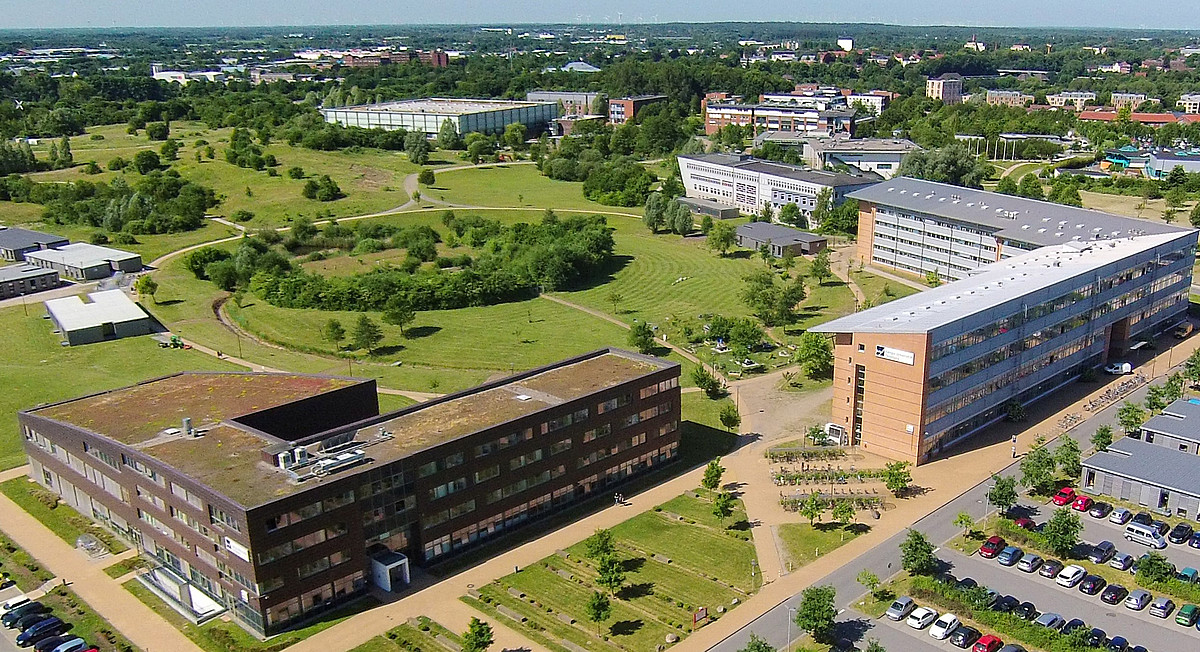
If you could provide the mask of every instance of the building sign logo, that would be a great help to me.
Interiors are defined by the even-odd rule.
[[[876,345],[876,357],[909,365],[915,365],[915,353],[892,348],[881,345]]]

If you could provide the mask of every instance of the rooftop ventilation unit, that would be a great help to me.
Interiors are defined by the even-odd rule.
[[[322,459],[316,462],[314,466],[313,473],[317,475],[325,475],[358,463],[366,459],[365,451],[361,449],[341,453],[333,457]]]
[[[531,400],[532,398],[531,396],[524,394],[520,394],[516,396],[515,395],[515,399],[519,401],[525,402]]]

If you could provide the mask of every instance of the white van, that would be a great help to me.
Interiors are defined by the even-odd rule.
[[[0,616],[2,616],[15,608],[27,603],[31,600],[23,594],[21,594],[12,598],[0,605]]]
[[[1167,543],[1158,532],[1155,528],[1138,523],[1129,523],[1126,528],[1124,538],[1131,541],[1152,547],[1156,549],[1162,549],[1167,547]]]

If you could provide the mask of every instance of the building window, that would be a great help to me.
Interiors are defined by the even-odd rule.
[[[423,478],[432,475],[437,472],[438,468],[437,460],[419,466],[417,471],[418,477]]]
[[[226,526],[240,533],[241,529],[239,522],[232,516],[220,508],[213,505],[209,505],[210,521],[214,524],[218,524]]]
[[[1154,433],[1149,431],[1146,431],[1145,436],[1146,434],[1145,441],[1148,443],[1153,443],[1154,439]]]
[[[1088,488],[1094,487],[1095,483],[1095,472],[1091,470],[1087,470],[1085,474],[1084,486]]]
[[[441,498],[466,488],[466,478],[459,478],[435,487],[429,489],[429,500],[435,500]]]

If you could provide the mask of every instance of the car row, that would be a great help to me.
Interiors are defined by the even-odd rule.
[[[1153,538],[1155,534],[1166,542],[1179,545],[1186,544],[1191,547],[1200,549],[1200,533],[1190,524],[1181,522],[1172,527],[1163,521],[1154,519],[1150,513],[1142,511],[1135,514],[1127,508],[1114,508],[1108,503],[1095,501],[1086,495],[1080,494],[1070,487],[1064,487],[1051,498],[1054,504],[1060,506],[1068,505],[1079,511],[1086,511],[1091,517],[1099,519],[1107,518],[1110,523],[1124,526],[1136,524],[1150,529],[1154,534],[1146,533]],[[1150,545],[1156,545],[1152,542],[1141,541]],[[1137,538],[1127,536],[1131,541]]]
[[[32,647],[35,652],[98,652],[98,648],[91,646],[81,637],[70,633],[70,624],[52,614],[49,606],[22,595],[9,600],[0,606],[0,625],[19,632],[16,638],[17,645],[21,647]]]
[[[955,615],[950,613],[940,614],[932,608],[917,605],[912,598],[906,596],[897,598],[885,612],[886,618],[898,622],[902,620],[910,627],[918,631],[927,628],[930,636],[936,640],[947,640],[953,645],[961,649],[969,649],[973,652],[1026,652],[1022,646],[1014,644],[1005,645],[1000,638],[990,635],[982,635],[977,629],[963,624]]]

